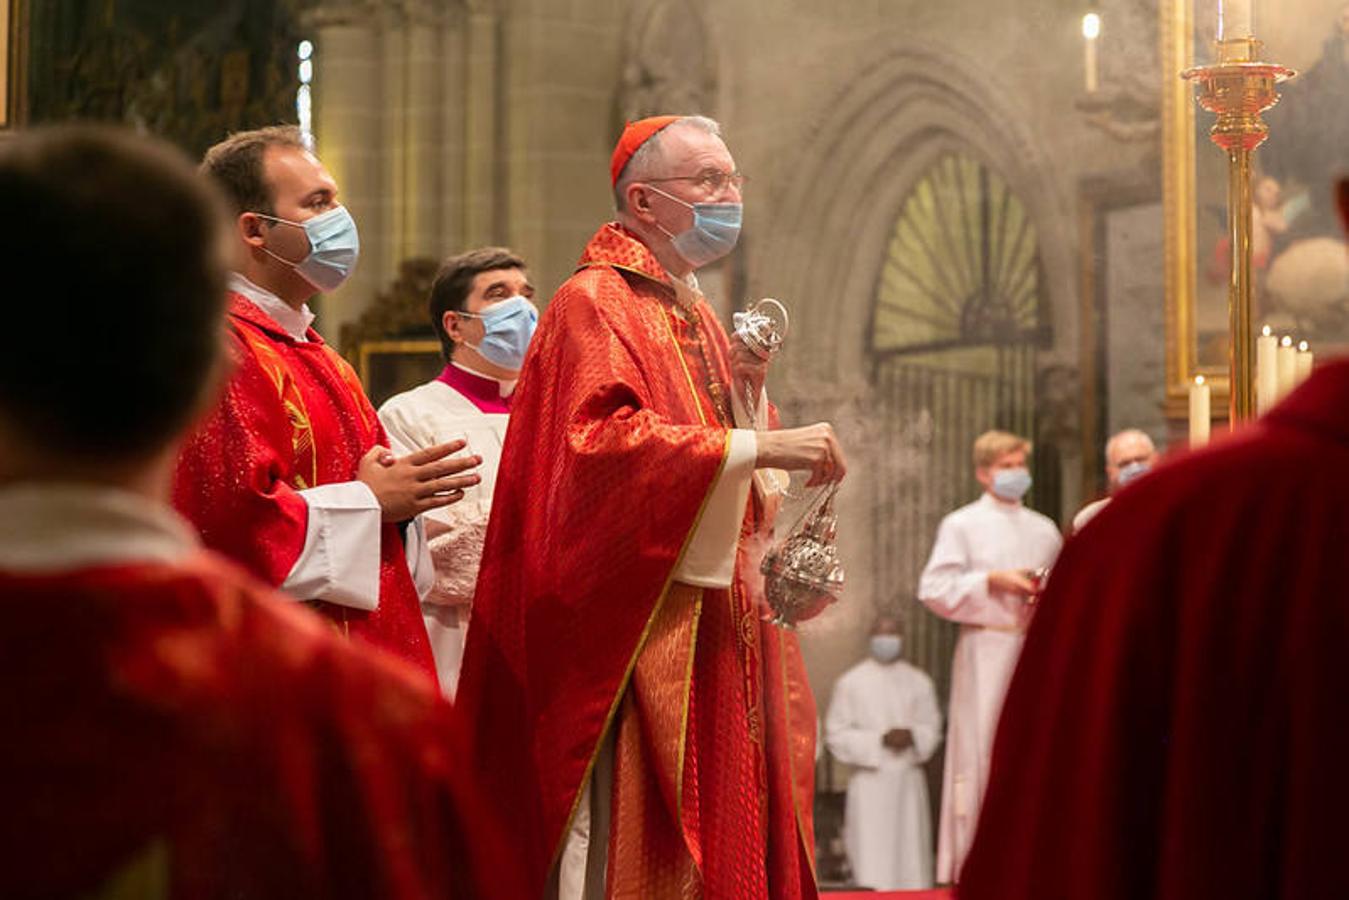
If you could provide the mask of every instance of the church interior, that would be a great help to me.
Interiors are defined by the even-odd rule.
[[[317,328],[355,369],[374,406],[438,373],[442,364],[424,300],[442,259],[478,245],[507,246],[527,261],[540,309],[571,274],[595,226],[615,216],[607,165],[625,124],[663,113],[715,118],[744,178],[744,225],[734,252],[698,272],[701,288],[725,327],[759,298],[777,298],[791,323],[765,388],[785,426],[830,421],[850,459],[837,499],[837,545],[848,578],[838,602],[797,630],[821,720],[840,676],[865,656],[876,616],[898,619],[906,660],[930,677],[946,712],[960,627],[919,603],[919,585],[944,516],[981,495],[969,449],[990,428],[1031,441],[1029,506],[1067,532],[1077,510],[1108,493],[1106,441],[1128,428],[1146,433],[1164,459],[1220,436],[1286,388],[1275,377],[1286,356],[1294,381],[1349,347],[1349,263],[1331,189],[1349,161],[1349,6],[1341,0],[1246,1],[1252,61],[1275,63],[1261,137],[1239,151],[1221,147],[1211,69],[1223,62],[1222,14],[1231,37],[1234,0],[475,0],[2,0],[4,105],[0,144],[29,127],[75,120],[114,122],[167,139],[194,159],[231,132],[279,123],[295,124],[337,180],[362,236],[360,265],[346,283],[312,301]],[[846,787],[853,771],[821,742],[815,772],[815,867],[821,889],[859,888],[843,838]],[[942,803],[944,746],[923,764],[933,829]]]

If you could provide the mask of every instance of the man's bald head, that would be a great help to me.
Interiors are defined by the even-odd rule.
[[[1121,485],[1120,478],[1121,470],[1137,471],[1138,466],[1145,466],[1149,468],[1155,463],[1156,451],[1154,443],[1147,434],[1137,429],[1126,429],[1112,436],[1106,446],[1106,471],[1111,492],[1118,490]]]

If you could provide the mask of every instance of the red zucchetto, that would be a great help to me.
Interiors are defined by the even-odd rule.
[[[640,146],[656,133],[682,117],[666,115],[650,117],[626,124],[622,134],[614,150],[611,160],[611,185],[616,186],[623,169]]]

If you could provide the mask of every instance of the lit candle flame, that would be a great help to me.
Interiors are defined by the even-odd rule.
[[[1280,342],[1281,346],[1286,347],[1293,347],[1292,338],[1286,335],[1282,337]]]
[[[1309,351],[1309,343],[1304,340],[1299,343],[1298,348],[1300,352],[1305,352]]]
[[[1101,17],[1098,13],[1091,12],[1084,15],[1082,21],[1082,32],[1085,39],[1090,40],[1094,40],[1098,39],[1101,33],[1102,22]]]
[[[1205,376],[1200,375],[1195,377],[1195,384],[1202,385],[1206,383]]]
[[[1262,330],[1262,335],[1267,337],[1272,335],[1272,331],[1270,326],[1265,325]]]

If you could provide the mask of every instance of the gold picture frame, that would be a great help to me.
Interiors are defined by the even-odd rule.
[[[1281,103],[1265,114],[1270,139],[1254,154],[1256,214],[1266,209],[1281,231],[1265,230],[1264,254],[1256,243],[1254,325],[1271,324],[1275,331],[1310,341],[1319,354],[1338,355],[1349,349],[1349,288],[1316,292],[1326,282],[1311,277],[1342,264],[1343,233],[1328,208],[1336,173],[1327,172],[1294,151],[1306,147],[1339,147],[1344,144],[1317,123],[1342,120],[1339,111],[1349,104],[1349,87],[1325,77],[1327,60],[1349,46],[1349,20],[1343,0],[1256,0],[1257,35],[1264,43],[1263,59],[1296,69],[1299,77],[1280,86]],[[1213,410],[1222,419],[1228,406],[1227,270],[1231,254],[1225,238],[1227,161],[1224,153],[1206,137],[1215,117],[1197,107],[1193,83],[1179,77],[1187,68],[1214,62],[1218,0],[1158,0],[1162,104],[1165,301],[1166,415],[1173,420],[1185,419],[1189,384],[1200,374],[1213,388]]]
[[[16,0],[0,0],[0,129],[9,128],[13,117],[13,97],[15,82],[13,69],[15,57],[13,50],[18,21]]]
[[[441,345],[438,340],[393,340],[362,341],[357,347],[357,371],[369,399],[376,408],[391,396],[428,381],[440,373],[444,365]]]
[[[0,132],[21,127],[28,121],[28,68],[30,0],[0,0]]]
[[[1164,246],[1166,329],[1165,341],[1166,387],[1165,407],[1168,418],[1185,415],[1188,386],[1196,374],[1204,374],[1215,394],[1213,409],[1225,409],[1229,385],[1227,370],[1196,372],[1195,304],[1196,300],[1196,193],[1195,153],[1196,105],[1191,84],[1180,77],[1180,73],[1194,65],[1194,0],[1159,0],[1162,103]]]

